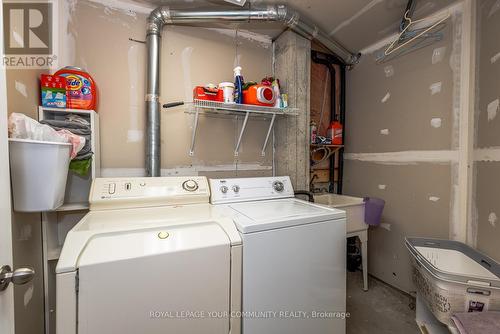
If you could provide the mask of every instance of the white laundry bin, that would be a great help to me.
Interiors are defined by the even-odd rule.
[[[14,139],[10,138],[9,143],[10,168],[13,196],[14,211],[22,212],[34,212],[54,210],[63,204],[72,144],[66,143],[29,140],[25,139]]]
[[[466,245],[457,241],[421,238],[406,238],[405,245],[409,251],[413,269],[412,276],[421,302],[430,310],[437,320],[446,325],[452,326],[451,318],[453,314],[467,312],[496,311],[500,310],[500,264]]]

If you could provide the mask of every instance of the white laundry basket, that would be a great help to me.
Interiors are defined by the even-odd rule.
[[[456,313],[500,310],[500,265],[492,259],[464,244],[456,241],[420,238],[406,238],[406,246],[410,253],[413,266],[413,280],[417,289],[417,295],[438,320],[446,325],[452,325],[451,316]]]
[[[14,207],[14,211],[27,212],[34,212],[54,210],[63,204],[71,150],[72,145],[68,143],[50,142],[10,138],[9,143],[10,166]]]

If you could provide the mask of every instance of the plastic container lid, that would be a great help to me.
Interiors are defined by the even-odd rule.
[[[223,82],[219,84],[219,88],[224,88],[229,87],[233,88],[235,87],[234,83],[230,82]]]

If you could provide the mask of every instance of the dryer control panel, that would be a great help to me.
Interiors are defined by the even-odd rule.
[[[289,176],[281,177],[267,177],[245,178],[210,179],[211,197],[210,203],[214,204],[231,203],[249,201],[285,198],[294,198],[294,190]]]
[[[140,177],[138,178],[98,178],[93,181],[89,199],[91,210],[136,208],[144,207],[162,206],[203,203],[208,203],[210,194],[207,178],[203,177]]]

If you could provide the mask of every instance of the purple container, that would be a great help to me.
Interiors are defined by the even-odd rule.
[[[376,226],[380,225],[381,221],[382,213],[385,205],[385,201],[383,199],[366,197],[364,198],[365,206],[365,223],[369,225]]]

